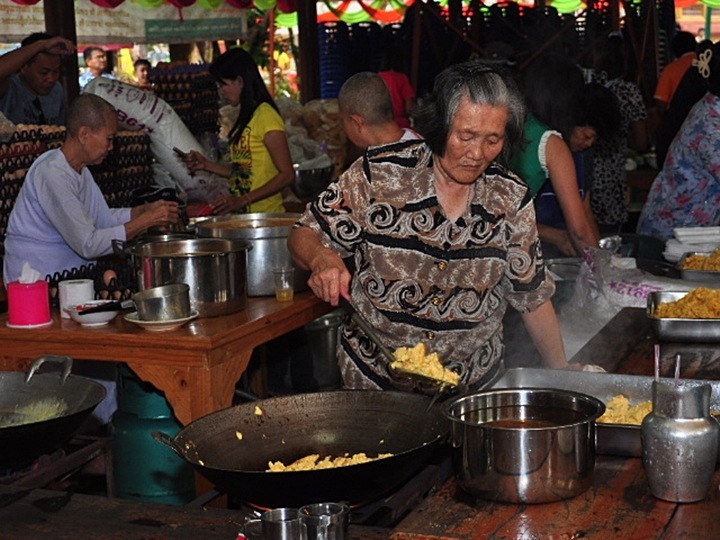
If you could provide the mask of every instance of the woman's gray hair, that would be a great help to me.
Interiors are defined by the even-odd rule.
[[[461,98],[466,97],[476,104],[497,107],[507,107],[509,112],[505,136],[505,144],[499,160],[506,164],[510,156],[517,150],[523,139],[523,135],[526,110],[523,98],[512,76],[505,72],[477,61],[469,61],[446,68],[436,77],[432,92],[417,108],[414,116],[414,129],[421,134],[434,154],[441,156],[445,154],[448,138],[453,121],[458,111]]]

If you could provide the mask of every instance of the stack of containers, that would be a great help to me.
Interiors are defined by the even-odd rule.
[[[348,26],[342,22],[327,22],[318,25],[318,54],[320,61],[321,98],[326,99],[337,98],[342,85],[351,74],[349,71],[348,60],[350,46]]]

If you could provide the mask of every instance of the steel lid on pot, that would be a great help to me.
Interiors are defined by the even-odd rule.
[[[264,238],[287,237],[301,215],[296,213],[253,213],[249,214],[238,214],[208,218],[196,223],[196,230],[199,237],[259,239]]]

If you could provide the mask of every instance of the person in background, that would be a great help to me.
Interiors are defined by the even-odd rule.
[[[573,126],[565,142],[572,154],[579,193],[582,200],[584,210],[593,226],[597,228],[594,213],[591,207],[596,191],[596,175],[594,153],[597,142],[609,139],[619,131],[621,120],[619,108],[614,94],[608,88],[596,83],[589,83],[584,86],[575,107],[576,112],[573,116]],[[553,179],[545,184],[536,197],[535,205],[539,234],[542,241],[543,255],[546,259],[566,256],[571,248],[572,240],[560,199],[555,192]]]
[[[553,55],[548,55],[536,60],[527,70],[523,79],[524,87],[523,91],[530,115],[525,125],[524,139],[528,144],[510,157],[510,168],[528,183],[532,197],[536,197],[546,183],[550,182],[564,219],[567,229],[561,230],[557,227],[539,227],[540,239],[563,256],[580,256],[585,248],[598,246],[600,236],[590,205],[589,190],[581,189],[571,149],[568,143],[573,136],[575,151],[581,152],[593,145],[598,135],[595,128],[576,118],[584,83],[581,70],[564,57]]]
[[[559,368],[568,366],[551,297],[555,286],[541,259],[532,201],[526,184],[502,165],[522,138],[525,109],[522,97],[512,79],[475,61],[453,65],[437,75],[432,94],[417,108],[415,127],[424,140],[412,140],[371,148],[310,204],[287,240],[296,265],[312,271],[308,283],[315,295],[336,307],[342,298],[348,299],[390,349],[424,343],[429,352],[437,352],[444,366],[459,373],[461,382],[475,388],[492,379],[501,367],[504,349],[502,319],[508,305],[519,311],[547,366]],[[358,326],[347,323],[340,329],[338,359],[345,388],[420,390],[416,383],[394,377],[388,371],[388,362]],[[356,270],[353,276],[343,260],[351,256]]]
[[[285,124],[273,99],[267,89],[256,64],[248,52],[240,48],[232,48],[218,57],[210,66],[209,71],[218,83],[220,93],[229,105],[240,106],[240,113],[229,134],[230,156],[229,165],[212,161],[199,152],[192,150],[184,160],[190,171],[204,170],[228,178],[230,194],[210,202],[215,214],[222,214],[238,212],[271,213],[285,213],[282,191],[293,184],[295,173],[285,131]]]
[[[88,167],[102,162],[112,148],[118,125],[116,110],[107,102],[96,95],[82,94],[71,103],[68,113],[66,139],[61,147],[44,152],[31,166],[10,214],[5,241],[4,283],[18,280],[25,262],[45,276],[91,263],[100,257],[112,253],[112,239],[129,240],[150,227],[176,223],[179,218],[179,211],[177,202],[159,201],[132,208],[109,208]]]
[[[372,147],[409,139],[416,139],[420,137],[410,128],[401,128],[394,118],[391,95],[384,81],[378,74],[370,72],[361,72],[355,74],[345,81],[340,90],[338,97],[339,114],[345,131],[349,139],[359,148],[363,150]]]
[[[24,38],[20,47],[0,57],[0,111],[12,122],[16,124],[64,125],[66,117],[66,99],[65,92],[59,81],[61,70],[61,55],[69,55],[74,53],[75,45],[68,39],[61,37],[54,37],[44,33],[36,33]]]
[[[624,39],[620,36],[613,35],[594,50],[592,79],[608,88],[616,97],[621,117],[620,127],[612,137],[601,137],[593,147],[594,177],[592,195],[592,210],[601,233],[619,234],[629,218],[627,204],[627,173],[625,169],[626,153],[628,148],[640,152],[646,151],[650,144],[646,120],[647,114],[643,98],[639,88],[635,83],[625,80],[626,59]]]
[[[83,57],[88,69],[79,78],[79,86],[81,91],[90,81],[97,77],[103,77],[115,79],[114,75],[107,71],[108,65],[107,52],[100,47],[92,46],[86,48],[83,53]]]
[[[707,80],[699,72],[697,64],[705,51],[713,47],[713,41],[704,39],[697,47],[698,58],[693,61],[693,65],[688,69],[675,92],[668,108],[663,116],[655,138],[655,145],[656,159],[658,168],[662,168],[670,145],[691,109],[704,95],[707,91]]]
[[[404,55],[402,51],[399,47],[393,47],[386,54],[379,74],[385,82],[391,94],[395,121],[401,128],[409,128],[411,124],[409,116],[416,103],[416,94],[405,72],[406,68]]]
[[[153,86],[149,79],[149,75],[151,68],[151,64],[149,60],[140,58],[134,61],[134,69],[135,85],[145,90],[152,90]]]
[[[698,59],[698,72],[707,80],[708,92],[694,105],[671,144],[663,167],[652,183],[647,199],[642,209],[637,228],[638,233],[653,236],[662,240],[667,240],[674,236],[673,228],[680,227],[715,226],[720,225],[720,125],[720,44],[716,43]]]
[[[681,80],[696,58],[696,53],[697,43],[692,33],[684,31],[678,31],[672,39],[671,47],[674,60],[665,66],[658,81],[654,95],[655,102],[661,115],[666,111]]]

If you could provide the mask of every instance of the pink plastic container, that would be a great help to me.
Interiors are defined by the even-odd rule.
[[[21,283],[17,281],[9,283],[7,287],[8,309],[8,327],[33,327],[45,325],[51,323],[48,283],[42,279],[33,283]]]

